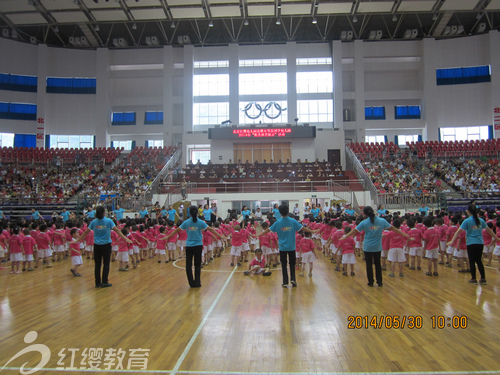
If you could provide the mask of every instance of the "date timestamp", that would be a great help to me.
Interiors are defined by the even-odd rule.
[[[352,315],[347,318],[347,328],[350,329],[405,329],[422,329],[424,326],[424,318],[419,315],[405,315],[401,316],[397,315],[377,316],[354,316]],[[458,329],[466,329],[468,325],[468,321],[467,316],[430,316],[431,329],[443,329],[447,328]]]

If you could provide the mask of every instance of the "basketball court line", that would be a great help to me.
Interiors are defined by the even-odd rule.
[[[498,374],[498,371],[440,371],[418,372],[256,372],[234,371],[180,371],[175,372],[176,374],[211,375],[465,375],[469,374],[474,375],[483,375]],[[41,372],[65,372],[70,373],[74,372],[97,373],[120,373],[143,374],[172,374],[174,370],[115,370],[93,369],[70,369],[44,368],[39,370]],[[18,371],[22,369],[19,367],[7,367],[1,370]],[[28,371],[35,369],[33,368],[24,367],[23,370]]]

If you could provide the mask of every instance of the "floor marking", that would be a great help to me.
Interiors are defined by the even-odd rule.
[[[202,268],[201,272],[218,273],[229,273],[234,271],[224,270],[210,270]],[[173,266],[179,269],[185,270],[185,267],[180,266],[176,264],[179,261],[186,260],[184,259],[179,259],[175,261],[174,260]],[[237,271],[235,271],[241,273],[246,271],[247,269],[242,266],[238,267],[241,270]],[[281,267],[277,268],[270,268],[270,271],[276,271],[281,270]]]
[[[178,360],[171,373],[169,374],[173,375],[177,374],[180,367],[192,346],[199,335],[209,317],[217,304],[219,300],[237,269],[237,267],[234,267],[233,270],[227,279],[224,285],[220,291],[216,298],[203,318],[197,329],[181,355]]]
[[[256,372],[234,371],[177,371],[176,374],[223,375],[312,375],[396,375],[465,375],[469,374],[476,375],[481,375],[498,374],[498,371],[443,371],[421,372],[313,372]],[[37,371],[44,372],[48,371],[55,372],[67,372],[110,373],[123,373],[146,374],[172,374],[174,370],[139,370],[125,369],[121,370],[89,369],[44,368]],[[2,370],[13,371],[20,371],[21,367],[6,367]],[[22,370],[28,371],[35,369],[24,367]]]

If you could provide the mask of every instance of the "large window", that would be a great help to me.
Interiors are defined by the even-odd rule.
[[[14,134],[12,133],[0,133],[0,147],[13,147],[14,145]]]
[[[222,61],[198,61],[194,62],[194,68],[221,68],[228,67],[229,65],[229,61],[225,60],[220,60]]]
[[[417,135],[399,135],[398,134],[397,139],[398,146],[406,146],[406,143],[409,142],[409,143],[414,142],[418,142],[419,138],[419,136]]]
[[[372,136],[365,136],[365,142],[370,143],[385,143],[386,141],[386,137],[383,135],[376,135]]]
[[[287,63],[286,59],[257,59],[255,60],[240,60],[239,62],[239,66],[241,67],[258,66],[285,66]]]
[[[491,69],[489,65],[484,66],[464,67],[457,68],[436,69],[436,81],[437,85],[448,85],[465,84],[487,82],[491,82]]]
[[[240,102],[240,112],[239,123],[240,125],[249,124],[257,124],[261,123],[266,124],[280,124],[287,123],[287,101],[261,101],[257,102]]]
[[[323,58],[297,58],[296,60],[296,64],[299,65],[331,65],[332,63],[332,58],[330,57],[325,57]]]
[[[395,119],[399,120],[400,119],[420,119],[421,117],[421,111],[420,106],[395,106]]]
[[[296,76],[297,93],[329,93],[333,92],[333,86],[332,71],[315,71],[313,72],[298,72]]]
[[[76,94],[96,94],[96,78],[71,78],[51,77],[47,77],[46,82],[47,85],[46,90],[47,93],[53,93]]]
[[[386,118],[385,107],[381,106],[383,107],[365,107],[365,120],[385,120]]]
[[[134,112],[113,112],[112,115],[111,121],[112,125],[136,125],[136,113]]]
[[[229,96],[229,74],[207,74],[205,75],[194,75],[193,80],[193,96]]]
[[[94,136],[90,135],[49,135],[49,148],[61,148],[65,149],[72,148],[94,148]]]
[[[133,141],[129,140],[130,141],[112,141],[112,147],[115,148],[122,148],[127,151],[131,151],[132,149]]]
[[[153,147],[162,148],[164,145],[164,141],[162,140],[147,140],[147,147]]]
[[[145,117],[144,124],[149,125],[163,124],[163,112],[159,111],[156,111],[152,112],[145,112]]]
[[[193,103],[193,125],[216,125],[220,123],[229,119],[229,102],[216,103]]]
[[[245,73],[239,75],[239,95],[262,95],[285,94],[287,93],[287,73],[280,72],[278,73]]]
[[[489,138],[489,126],[477,126],[475,127],[462,127],[452,128],[454,127],[446,128],[440,128],[440,137],[441,141],[450,141],[473,140],[485,140]]]
[[[301,123],[328,122],[333,123],[333,99],[325,99],[323,100],[297,100],[297,117]]]
[[[208,145],[192,145],[192,148],[189,148],[189,152],[190,160],[194,164],[196,164],[199,160],[201,164],[206,164],[210,161],[211,155],[210,146]]]
[[[30,92],[37,92],[37,77],[35,76],[19,75],[0,73],[0,89],[5,90],[15,91]]]
[[[4,119],[21,120],[25,120],[32,121],[36,120],[37,106],[36,104],[12,103],[0,102],[0,118]]]

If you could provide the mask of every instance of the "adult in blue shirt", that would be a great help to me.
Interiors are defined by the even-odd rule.
[[[176,211],[170,204],[168,212],[168,219],[173,222],[175,222]]]
[[[87,214],[86,213],[87,218],[94,219],[95,217],[96,212],[93,208],[89,206]]]
[[[213,212],[213,211],[209,206],[208,204],[205,204],[204,209],[203,208],[202,214],[204,218],[205,222],[210,222],[212,221],[212,217],[211,216]]]
[[[63,222],[64,222],[68,221],[70,216],[69,212],[67,212],[66,208],[63,208],[63,210],[60,215],[61,219],[62,217]]]
[[[425,205],[426,204],[422,203],[420,208],[418,208],[418,211],[421,216],[428,216],[428,214],[430,210],[430,208],[425,206]]]
[[[166,236],[167,240],[181,230],[185,230],[187,233],[186,248],[186,273],[189,284],[191,288],[197,288],[201,287],[201,266],[203,245],[202,242],[202,231],[207,230],[211,232],[214,236],[223,239],[227,239],[221,236],[212,228],[203,221],[198,219],[198,208],[192,205],[189,209],[190,218],[186,220],[177,228],[168,235]],[[194,258],[194,265],[195,269],[194,276],[192,270],[193,260]]]
[[[280,218],[269,228],[261,232],[258,236],[262,235],[271,231],[278,234],[278,240],[280,256],[280,260],[282,268],[282,276],[283,278],[282,287],[287,288],[289,283],[287,266],[288,268],[288,262],[290,266],[290,278],[292,287],[296,287],[297,285],[295,273],[296,259],[296,232],[303,231],[313,233],[320,231],[313,231],[303,226],[293,218],[289,217],[289,206],[286,204],[282,204],[279,208]]]
[[[241,214],[242,214],[243,219],[249,219],[252,214],[252,211],[248,209],[248,207],[247,206],[243,206],[243,209]]]
[[[482,258],[484,246],[484,242],[482,234],[483,228],[492,236],[495,241],[499,240],[497,236],[487,225],[484,220],[478,217],[478,209],[474,204],[470,204],[467,210],[468,218],[463,221],[459,229],[455,233],[453,238],[446,245],[451,246],[456,240],[462,231],[466,231],[466,239],[467,251],[470,264],[471,274],[471,279],[469,283],[474,284],[478,284],[476,277],[476,264],[481,276],[479,283],[484,285],[486,284],[485,271],[484,266],[482,262]]]
[[[276,204],[274,204],[272,212],[276,220],[278,220],[283,216],[280,213],[277,202]]]
[[[32,220],[36,221],[40,219],[40,214],[39,212],[34,209],[36,208],[32,208],[32,212],[31,217],[32,215]]]
[[[383,205],[381,204],[380,204],[377,210],[377,212],[376,212],[379,217],[384,217],[386,214],[386,210],[385,210]]]
[[[105,217],[105,208],[102,206],[97,206],[95,213],[96,217],[78,239],[77,242],[81,242],[92,229],[94,232],[94,238],[95,286],[97,288],[104,288],[113,286],[108,281],[111,253],[111,230],[113,230],[128,243],[132,243],[115,225],[111,219]],[[101,275],[101,264],[102,266],[102,278]]]
[[[351,206],[347,206],[347,207],[344,212],[345,214],[350,216],[352,217],[356,216],[356,212],[353,210]]]
[[[357,227],[341,238],[342,239],[354,236],[360,232],[365,232],[365,235],[363,243],[363,249],[366,262],[366,269],[368,281],[368,286],[373,286],[374,281],[372,264],[375,264],[375,269],[376,279],[378,286],[383,286],[381,263],[380,263],[382,247],[382,235],[384,228],[400,234],[407,238],[410,238],[410,236],[389,224],[386,220],[376,216],[372,207],[367,206],[362,210],[367,219],[363,220]]]
[[[315,204],[312,205],[311,214],[312,214],[314,219],[318,218],[321,211],[319,208],[317,208]]]
[[[0,210],[0,220],[4,220],[5,218],[4,213],[3,215],[3,211]]]
[[[160,212],[160,216],[161,218],[165,218],[168,214],[168,212],[165,207],[166,206],[162,206]]]
[[[142,208],[140,212],[139,213],[141,218],[145,218],[148,214],[148,211],[145,206],[142,206]]]
[[[115,215],[115,219],[118,221],[119,221],[123,218],[125,210],[126,209],[119,207],[121,206],[117,204],[115,210],[113,211]]]

